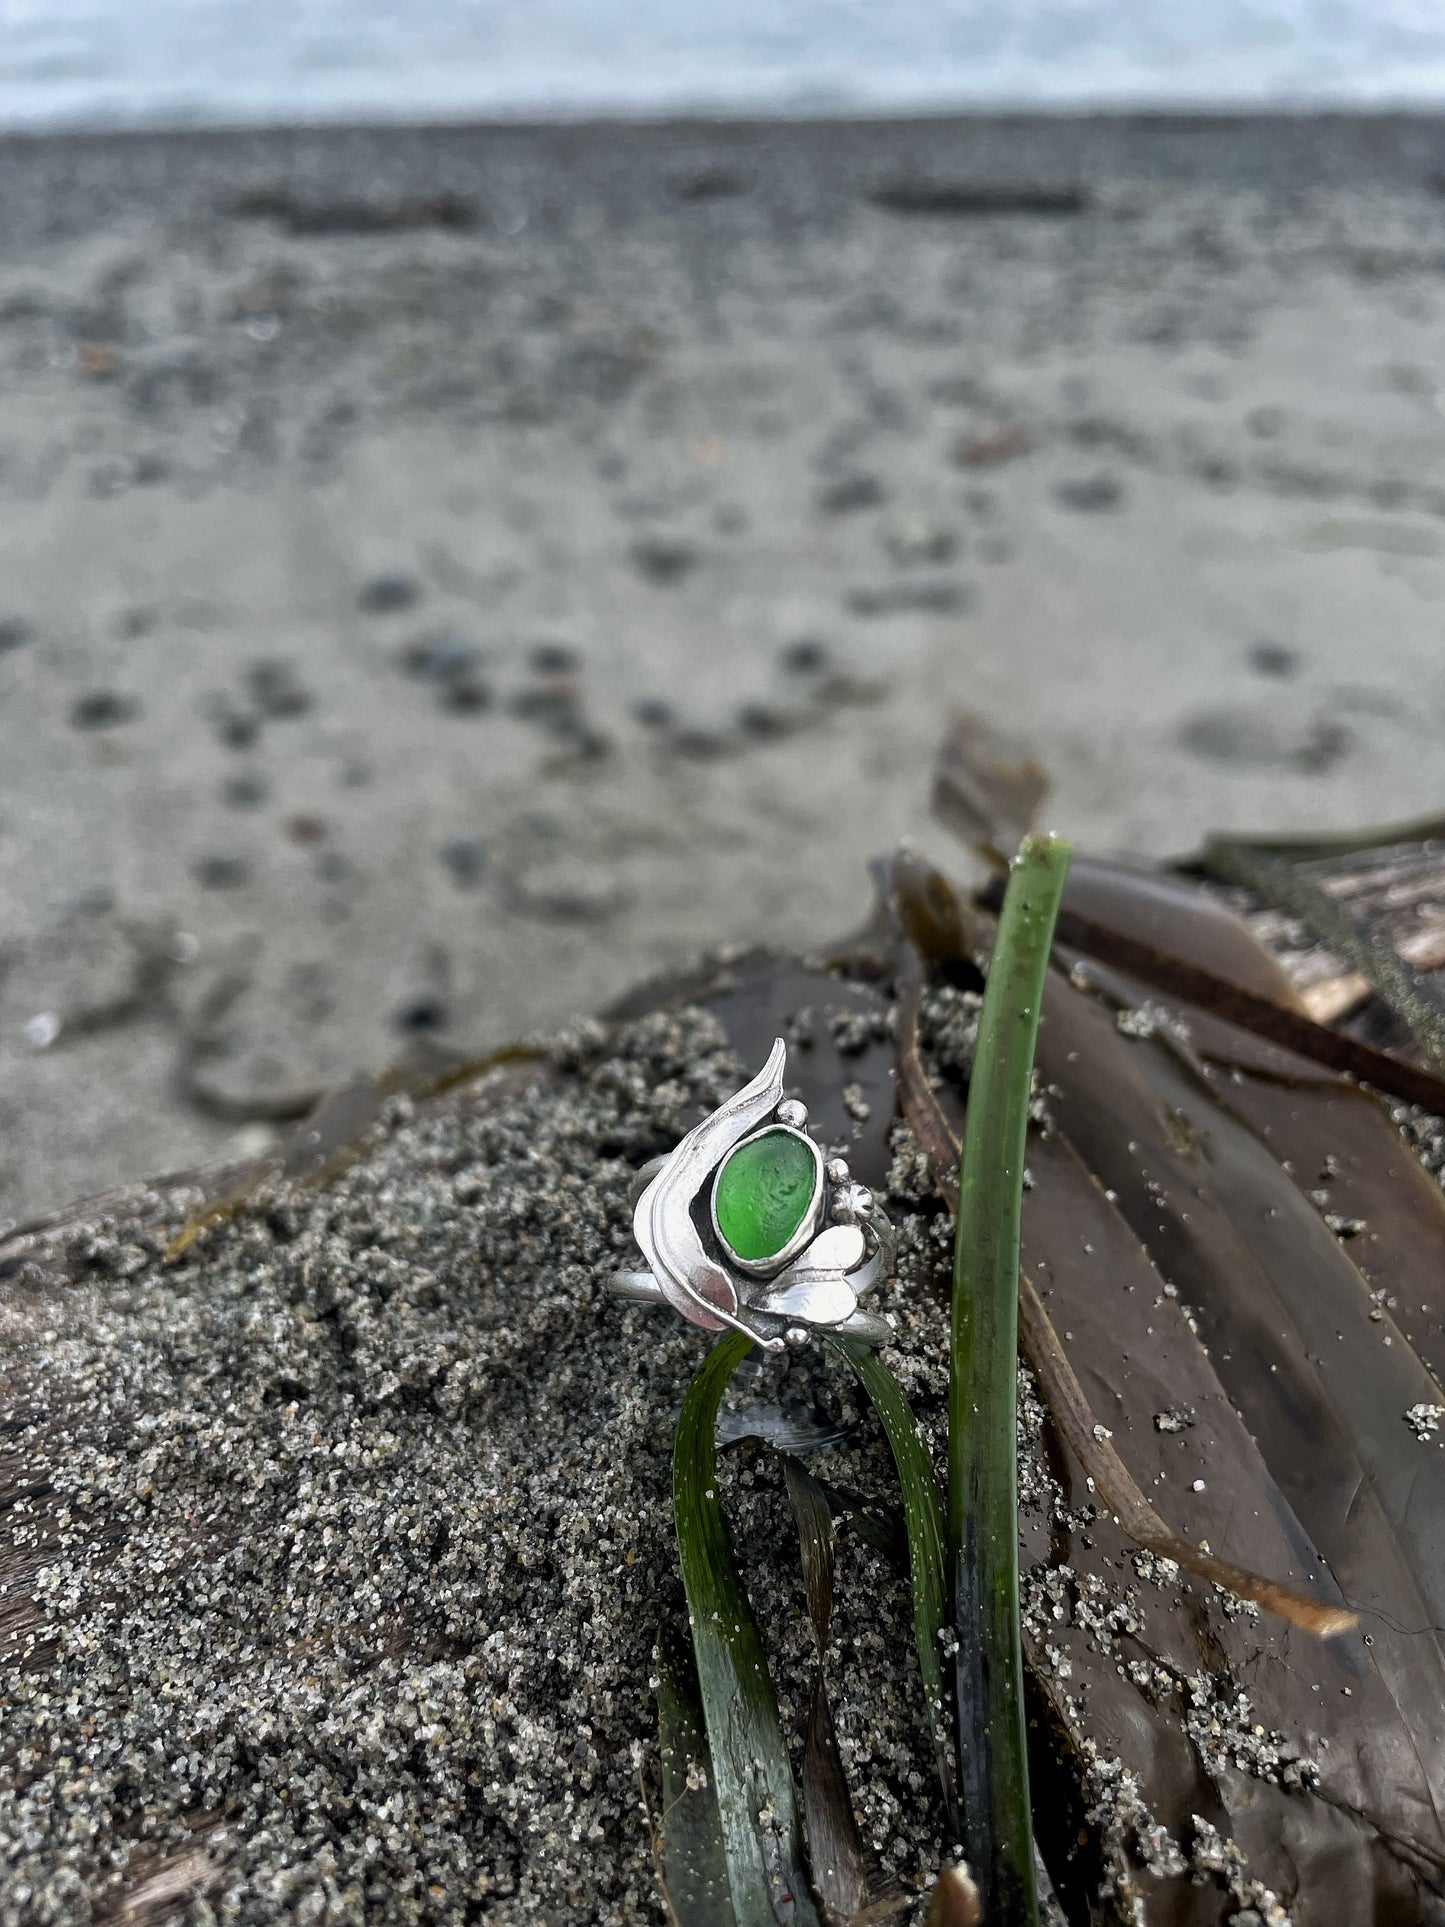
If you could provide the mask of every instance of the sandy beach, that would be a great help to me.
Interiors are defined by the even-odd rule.
[[[1445,121],[1136,118],[8,139],[0,148],[8,244],[0,271],[0,716],[0,962],[0,1216],[18,1217],[142,1174],[260,1148],[311,1092],[428,1039],[480,1050],[592,1007],[708,943],[824,940],[867,910],[866,858],[906,835],[948,854],[927,816],[929,765],[950,710],[966,705],[1034,747],[1056,778],[1049,823],[1096,853],[1159,857],[1213,829],[1347,825],[1421,813],[1445,803],[1445,354],[1441,350]]]

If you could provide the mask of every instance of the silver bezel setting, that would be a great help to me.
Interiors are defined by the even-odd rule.
[[[717,1166],[710,1181],[709,1213],[712,1229],[730,1265],[749,1277],[769,1279],[785,1268],[808,1247],[826,1219],[824,1161],[820,1147],[805,1131],[779,1122],[774,1117],[729,1149]],[[738,1254],[721,1229],[717,1215],[717,1189],[726,1168],[748,1145],[773,1134],[783,1135],[802,1142],[811,1154],[814,1174],[811,1198],[797,1229],[786,1245],[764,1259],[748,1260]]]

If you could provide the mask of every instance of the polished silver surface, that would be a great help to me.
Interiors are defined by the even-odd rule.
[[[771,1352],[802,1348],[820,1331],[843,1333],[877,1347],[891,1340],[886,1320],[861,1308],[859,1301],[891,1271],[896,1247],[892,1226],[867,1187],[853,1183],[845,1159],[827,1160],[805,1131],[806,1107],[782,1096],[787,1046],[778,1039],[759,1075],[687,1134],[669,1156],[652,1160],[638,1172],[632,1187],[634,1235],[648,1266],[613,1273],[608,1288],[621,1301],[665,1304],[705,1330],[737,1329]],[[733,1152],[746,1141],[776,1128],[803,1139],[813,1156],[816,1174],[813,1196],[794,1237],[767,1261],[743,1261],[728,1247],[717,1224],[713,1201],[718,1174]],[[699,1202],[707,1193],[706,1232],[699,1227]]]

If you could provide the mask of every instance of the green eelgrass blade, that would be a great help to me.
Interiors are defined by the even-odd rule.
[[[734,1921],[715,1783],[690,1636],[677,1616],[669,1615],[659,1627],[659,1725],[662,1777],[662,1809],[659,1824],[661,1864],[667,1902],[677,1927],[733,1927]]]
[[[943,1670],[943,1644],[948,1628],[948,1615],[943,1503],[934,1469],[913,1412],[898,1381],[876,1351],[856,1339],[836,1337],[830,1341],[849,1364],[880,1417],[893,1455],[903,1497],[912,1586],[915,1638],[929,1720],[950,1818],[957,1827],[957,1808],[952,1751],[947,1730],[948,1691]]]
[[[798,1805],[777,1702],[757,1629],[737,1571],[716,1490],[716,1418],[723,1390],[751,1345],[746,1334],[730,1333],[720,1339],[689,1386],[678,1421],[674,1454],[674,1515],[734,1910],[738,1927],[821,1927],[807,1880]]]
[[[957,1654],[959,1770],[965,1850],[991,1927],[1037,1927],[1037,1907],[1026,1745],[1019,1613],[1016,1434],[1019,1244],[1024,1157],[1037,1027],[1054,926],[1070,858],[1069,845],[1051,837],[1026,837],[1009,876],[985,990],[967,1106],[956,1238],[949,1413],[948,1523]]]

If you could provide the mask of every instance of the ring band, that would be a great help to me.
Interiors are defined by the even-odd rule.
[[[673,1152],[642,1167],[633,1186],[634,1233],[647,1267],[620,1271],[607,1280],[610,1293],[623,1302],[665,1304],[705,1330],[740,1329],[768,1352],[806,1346],[816,1332],[837,1333],[880,1347],[893,1336],[887,1321],[858,1304],[893,1268],[896,1245],[893,1227],[867,1187],[854,1183],[845,1159],[827,1159],[806,1131],[807,1108],[782,1096],[787,1047],[779,1038],[760,1074],[685,1136]]]

